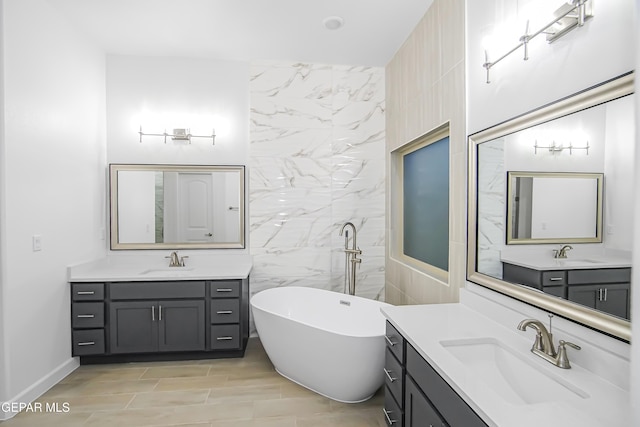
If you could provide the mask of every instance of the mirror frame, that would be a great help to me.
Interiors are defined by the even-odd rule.
[[[554,297],[532,288],[511,283],[477,272],[477,159],[478,145],[506,135],[634,93],[634,74],[631,72],[519,116],[469,136],[468,141],[468,222],[467,251],[467,280],[516,299],[597,330],[627,342],[631,341],[631,322],[569,301]]]
[[[109,164],[110,198],[110,244],[111,250],[182,249],[245,249],[245,221],[245,166],[223,166],[185,165],[145,164]],[[117,174],[121,171],[151,171],[174,172],[239,172],[239,228],[240,232],[239,241],[235,242],[223,242],[197,243],[179,242],[157,243],[119,243],[118,238],[118,183]]]
[[[590,243],[602,243],[603,191],[604,173],[558,172],[535,172],[507,171],[507,200],[506,223],[506,241],[507,245],[538,244],[545,244]],[[596,180],[597,184],[596,228],[594,237],[569,237],[517,238],[513,237],[513,230],[514,192],[512,178],[528,178],[590,178]]]

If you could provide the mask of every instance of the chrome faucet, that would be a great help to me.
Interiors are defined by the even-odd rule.
[[[164,257],[170,259],[169,266],[170,267],[184,267],[185,265],[184,259],[189,257],[185,256],[179,257],[177,251],[173,251],[169,256]]]
[[[345,288],[348,288],[348,293],[351,295],[355,295],[355,284],[356,278],[355,265],[361,263],[363,259],[357,258],[358,255],[362,254],[362,251],[358,248],[356,243],[357,233],[355,225],[350,222],[346,222],[341,227],[339,235],[341,236],[345,235],[345,245],[344,252],[346,253],[345,270]],[[348,243],[349,237],[349,231],[344,228],[351,227],[353,233],[351,245],[350,249]]]
[[[572,246],[568,245],[563,245],[559,250],[555,249],[553,250],[554,256],[554,258],[561,259],[566,259],[567,257],[567,251],[573,249]]]
[[[567,369],[571,368],[566,351],[566,345],[578,350],[582,349],[578,345],[563,340],[559,340],[558,351],[554,347],[552,333],[548,331],[546,327],[539,321],[534,319],[525,319],[518,324],[517,329],[523,331],[530,327],[536,331],[536,336],[531,352],[560,368]]]

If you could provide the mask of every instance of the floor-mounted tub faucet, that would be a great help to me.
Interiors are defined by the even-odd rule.
[[[356,243],[357,233],[355,225],[350,222],[346,222],[341,227],[339,235],[341,236],[345,235],[345,246],[344,250],[346,255],[345,266],[345,292],[347,292],[351,295],[355,295],[355,284],[356,280],[355,265],[361,263],[363,259],[357,258],[358,255],[362,254],[362,251],[358,248]],[[351,241],[351,247],[349,247],[349,231],[344,229],[351,227],[353,234]]]

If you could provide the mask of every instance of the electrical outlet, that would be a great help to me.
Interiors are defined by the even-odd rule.
[[[40,235],[33,235],[32,238],[32,249],[34,252],[41,251],[42,249],[42,236]]]

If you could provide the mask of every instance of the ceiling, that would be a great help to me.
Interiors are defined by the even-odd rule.
[[[82,32],[99,44],[108,54],[213,58],[224,60],[270,60],[370,66],[385,66],[432,4],[432,0],[46,0]],[[323,18],[336,15],[344,19],[344,26],[336,30],[327,30],[323,25]]]

